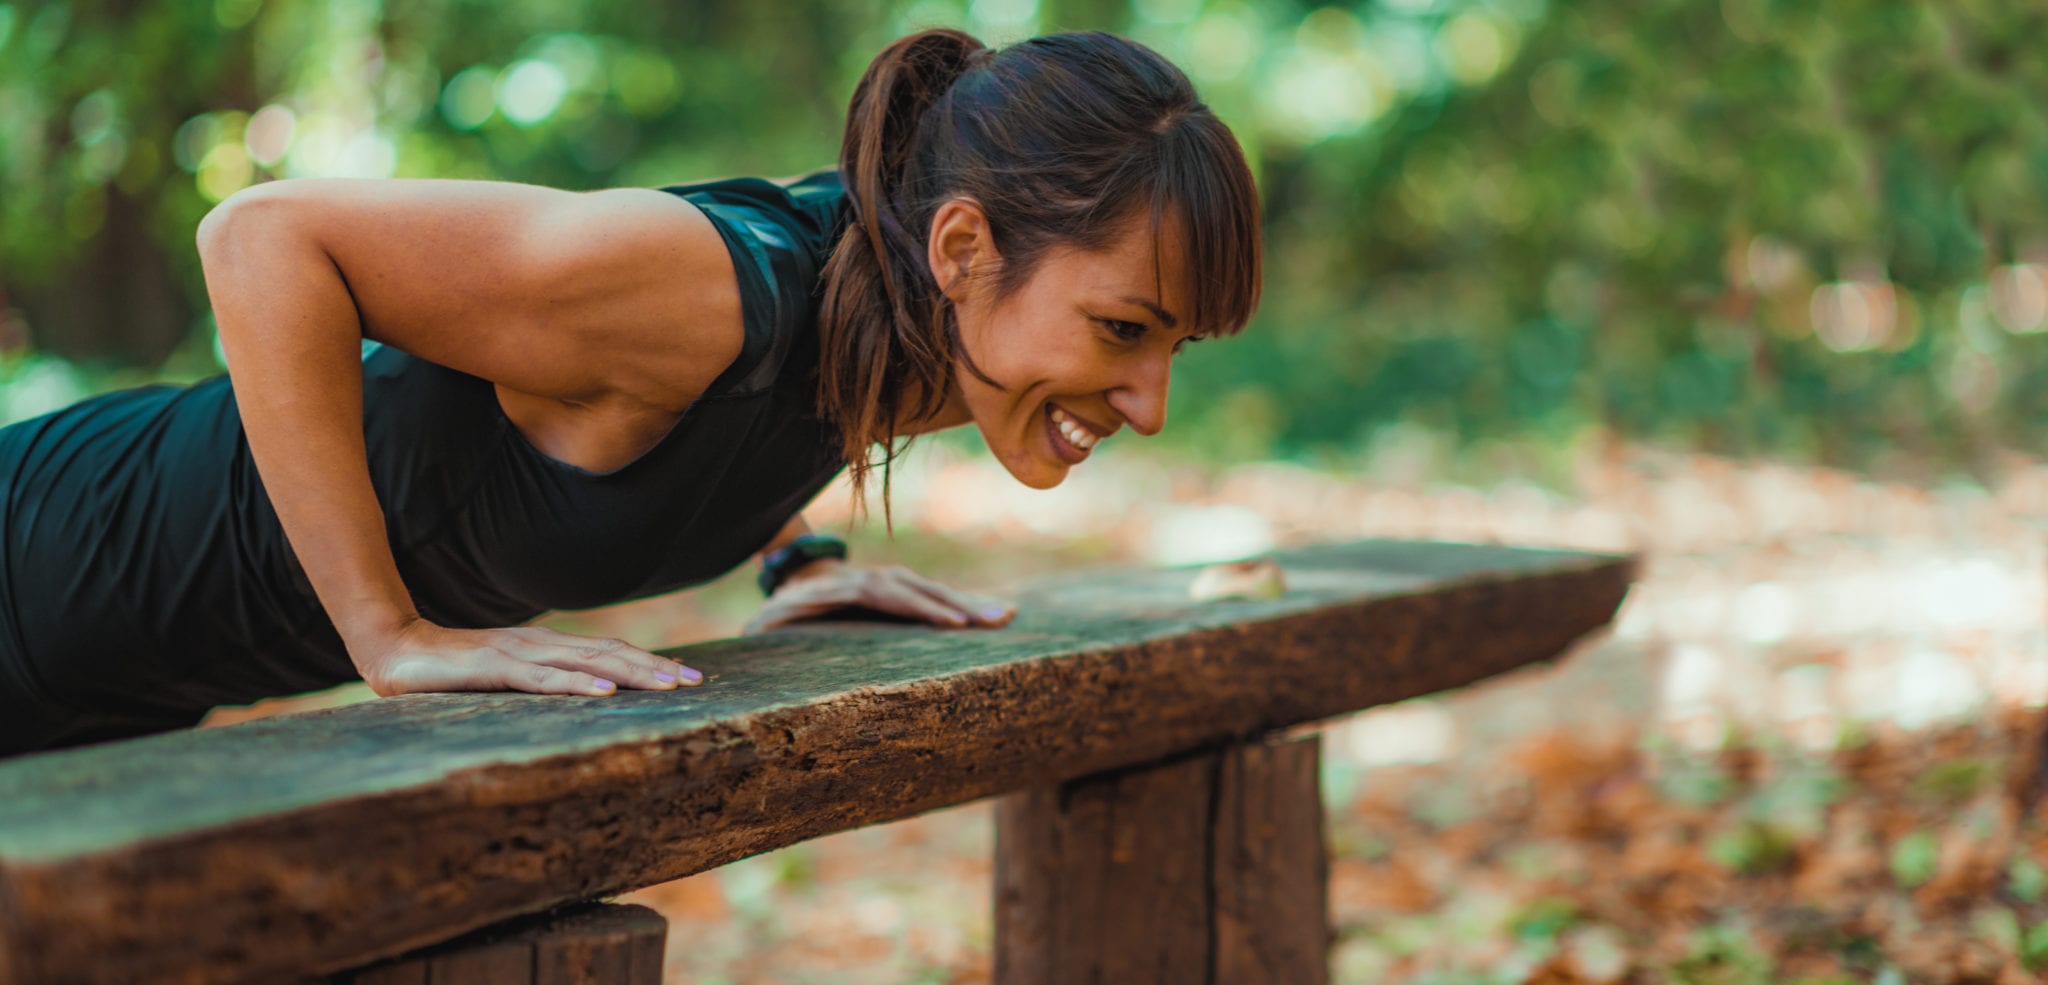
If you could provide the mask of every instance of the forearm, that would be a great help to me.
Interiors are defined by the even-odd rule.
[[[792,516],[779,533],[760,549],[757,556],[764,559],[772,552],[787,545],[812,530],[800,512]]]
[[[202,265],[245,432],[262,483],[290,543],[323,607],[351,649],[416,619],[418,614],[398,572],[369,474],[362,424],[361,324],[347,285],[331,259],[308,237],[296,234],[279,212],[291,203],[259,200],[222,207],[201,226],[199,242]]]

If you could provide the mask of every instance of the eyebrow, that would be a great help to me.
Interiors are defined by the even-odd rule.
[[[1138,305],[1145,308],[1161,321],[1168,328],[1174,328],[1178,326],[1178,319],[1171,313],[1148,299],[1135,296],[1125,296],[1119,300],[1126,303]]]

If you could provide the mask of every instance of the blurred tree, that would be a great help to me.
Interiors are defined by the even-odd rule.
[[[573,188],[662,184],[730,174],[790,174],[831,161],[852,80],[884,42],[919,25],[958,24],[998,43],[1056,29],[1115,29],[1154,46],[1185,67],[1245,142],[1268,200],[1269,302],[1255,330],[1226,345],[1192,348],[1175,394],[1176,429],[1190,452],[1297,454],[1361,446],[1384,425],[1409,420],[1466,437],[1565,436],[1590,425],[1732,451],[1775,451],[1865,462],[1891,454],[1940,455],[2048,440],[2040,380],[2048,376],[2048,96],[2047,8],[2017,0],[1924,0],[1878,5],[1829,0],[1545,4],[1544,0],[1374,0],[1317,7],[1281,0],[789,0],[772,4],[708,0],[680,6],[529,0],[210,0],[151,5],[103,0],[0,4],[0,310],[17,309],[39,351],[151,366],[184,343],[209,341],[191,231],[210,204],[252,182],[299,175],[498,177]]]

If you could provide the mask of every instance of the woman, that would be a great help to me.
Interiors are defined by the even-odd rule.
[[[0,754],[189,726],[211,707],[365,679],[377,693],[503,689],[587,696],[700,683],[698,672],[628,644],[519,625],[548,610],[596,606],[707,582],[759,551],[773,560],[756,630],[853,604],[947,626],[1000,626],[1010,607],[899,570],[853,566],[814,548],[798,511],[843,467],[864,481],[877,442],[886,463],[913,435],[971,422],[1019,482],[1049,488],[1121,426],[1149,435],[1163,426],[1170,358],[1188,340],[1239,331],[1258,303],[1259,206],[1240,148],[1175,68],[1145,47],[1099,32],[1047,36],[994,52],[959,31],[931,30],[896,41],[872,62],[853,94],[839,168],[780,183],[749,179],[578,194],[506,182],[293,179],[239,192],[203,220],[197,241],[230,373],[188,388],[157,386],[111,394],[0,431]]]

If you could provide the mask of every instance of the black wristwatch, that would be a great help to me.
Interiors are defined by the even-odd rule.
[[[843,539],[824,534],[808,533],[800,536],[790,543],[769,553],[763,560],[758,583],[765,595],[772,595],[789,576],[814,561],[824,558],[845,559],[847,555],[847,544]]]

